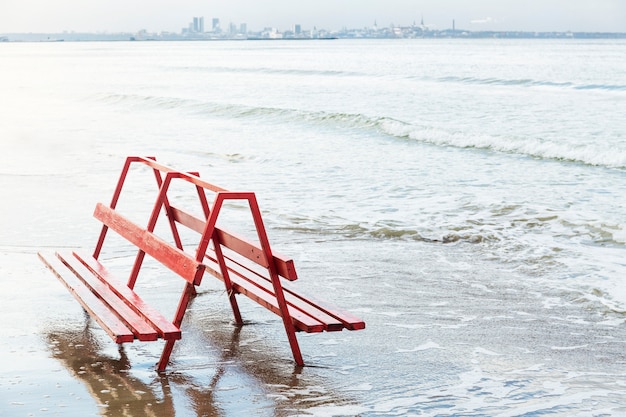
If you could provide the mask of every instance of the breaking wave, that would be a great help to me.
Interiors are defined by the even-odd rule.
[[[603,166],[611,168],[626,168],[626,149],[610,149],[592,144],[582,145],[573,145],[565,142],[561,143],[540,138],[533,138],[506,136],[499,136],[483,134],[471,134],[446,130],[424,126],[419,126],[392,119],[380,120],[380,127],[382,131],[396,137],[410,139],[437,145],[481,149],[507,153],[518,154],[537,158],[576,162],[596,166]]]
[[[286,230],[319,235],[332,235],[358,239],[378,239],[383,240],[396,239],[438,243],[454,243],[459,242],[517,246],[515,240],[524,240],[533,232],[540,234],[547,230],[551,230],[550,235],[559,236],[569,241],[573,240],[582,241],[589,245],[611,245],[620,247],[626,245],[626,225],[617,223],[601,223],[578,220],[554,213],[547,213],[530,215],[521,207],[507,207],[499,208],[486,208],[473,215],[465,213],[464,219],[454,223],[437,222],[437,224],[422,223],[419,228],[398,220],[383,220],[372,223],[363,222],[355,223],[341,217],[323,217],[312,219],[304,219],[296,217],[287,217],[285,222],[278,227]]]
[[[104,94],[96,97],[96,100],[112,105],[125,105],[137,110],[154,109],[185,112],[193,116],[225,117],[246,120],[263,119],[267,121],[315,124],[324,127],[342,129],[354,129],[373,132],[401,139],[408,139],[433,145],[488,150],[498,152],[523,155],[535,158],[563,161],[568,161],[611,168],[626,169],[626,149],[609,148],[594,144],[578,145],[539,138],[534,138],[480,134],[474,134],[414,124],[388,117],[346,113],[335,113],[323,111],[310,111],[297,109],[249,106],[237,104],[211,102],[175,97],[146,96],[117,94]]]

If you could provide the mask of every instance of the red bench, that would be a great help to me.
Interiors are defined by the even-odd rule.
[[[163,371],[167,366],[175,341],[181,339],[181,324],[188,305],[206,271],[224,283],[237,325],[243,325],[236,295],[243,294],[281,317],[295,361],[299,366],[304,364],[296,336],[297,331],[315,332],[365,329],[365,324],[361,319],[318,300],[305,296],[282,284],[281,278],[292,281],[298,279],[293,260],[272,252],[267,236],[255,195],[249,192],[231,192],[207,183],[196,174],[183,173],[156,162],[154,158],[128,157],[121,174],[110,205],[97,204],[93,216],[104,224],[93,254],[76,251],[67,251],[38,255],[116,343],[165,339],[165,347],[156,369]],[[146,254],[186,280],[174,319],[170,321],[144,301],[133,289]],[[119,213],[116,207],[130,168],[134,164],[146,165],[154,173],[158,189],[158,194],[146,227],[139,226]],[[98,259],[109,228],[139,248],[127,281],[121,281],[110,273]],[[230,200],[245,201],[250,210],[257,234],[256,241],[249,240],[216,226],[223,203]],[[171,204],[167,193],[173,181],[183,181],[196,189],[204,219]],[[173,244],[156,235],[154,230],[161,213],[166,213],[172,235]],[[184,251],[181,236],[181,226],[198,234],[198,244],[191,252]],[[214,193],[214,202],[209,205],[206,193]]]

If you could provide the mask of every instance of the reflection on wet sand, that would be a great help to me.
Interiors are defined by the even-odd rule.
[[[119,358],[115,359],[101,354],[99,343],[86,326],[84,330],[67,330],[48,334],[47,339],[52,350],[53,357],[57,359],[79,379],[84,383],[91,395],[101,408],[103,416],[147,415],[145,416],[171,416],[175,415],[172,397],[168,391],[169,387],[166,380],[161,385],[162,393],[155,392],[154,387],[150,386],[128,374],[130,363],[124,349],[120,344]],[[214,413],[203,415],[216,416],[220,414]]]
[[[271,349],[255,349],[249,338],[260,339],[254,332],[265,325],[234,327],[224,323],[224,316],[216,317],[206,313],[204,302],[200,301],[203,305],[188,312],[183,327],[186,331],[179,350],[175,355],[175,365],[170,373],[149,372],[148,377],[134,375],[128,355],[123,345],[119,345],[119,357],[115,358],[102,352],[104,345],[99,342],[98,337],[86,324],[84,329],[49,331],[46,337],[53,357],[57,359],[77,378],[84,383],[93,398],[101,408],[101,414],[105,416],[160,416],[193,415],[206,417],[219,416],[266,410],[268,415],[279,416],[293,415],[294,411],[322,405],[350,402],[324,390],[318,376],[307,374],[307,368],[298,367],[288,360],[281,360],[271,356]],[[248,340],[241,341],[242,331],[247,333]]]

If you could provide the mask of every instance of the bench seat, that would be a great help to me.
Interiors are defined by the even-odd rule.
[[[39,257],[68,289],[85,309],[102,327],[116,343],[132,342],[136,339],[140,341],[153,341],[158,339],[173,340],[181,340],[181,333],[180,329],[144,301],[122,281],[110,274],[102,264],[91,256],[83,253],[67,251],[45,254],[39,252]]]
[[[365,323],[360,319],[335,307],[301,294],[283,284],[282,286],[288,308],[289,315],[296,329],[308,333],[314,333],[326,331],[356,330],[365,329]],[[225,256],[228,261],[229,277],[235,292],[245,295],[276,314],[281,315],[280,310],[272,284],[268,279]],[[213,253],[209,251],[205,258],[205,271],[223,281],[223,277]]]
[[[213,240],[222,247],[222,253],[228,272],[229,278],[235,293],[243,294],[279,316],[281,312],[273,284],[268,278],[267,274],[256,272],[255,266],[259,266],[263,269],[269,267],[270,260],[265,256],[261,247],[245,238],[216,227]],[[311,333],[327,331],[358,330],[366,328],[364,321],[338,308],[299,293],[281,283],[287,305],[287,310],[296,330]],[[203,233],[205,221],[177,207],[170,206],[169,209],[173,220],[199,233]],[[271,258],[278,275],[290,281],[296,281],[297,275],[293,260],[284,256],[274,253]],[[204,260],[205,271],[223,281],[224,279],[215,250],[208,248]]]

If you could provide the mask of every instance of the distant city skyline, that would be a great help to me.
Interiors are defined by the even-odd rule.
[[[626,0],[476,0],[472,1],[458,0],[319,0],[315,2],[295,2],[291,0],[268,0],[261,2],[246,0],[213,1],[185,0],[170,2],[159,0],[98,0],[87,2],[75,0],[4,0],[0,17],[0,33],[81,31],[86,32],[136,32],[142,30],[153,32],[165,31],[178,33],[189,24],[190,17],[201,16],[205,18],[205,24],[208,28],[213,18],[219,18],[223,27],[246,24],[249,30],[261,30],[266,27],[274,27],[280,30],[286,30],[298,24],[304,29],[321,28],[331,30],[370,27],[376,22],[379,27],[392,25],[408,26],[423,19],[429,27],[440,30],[451,28],[454,20],[457,29],[473,30],[608,32],[626,32]]]

